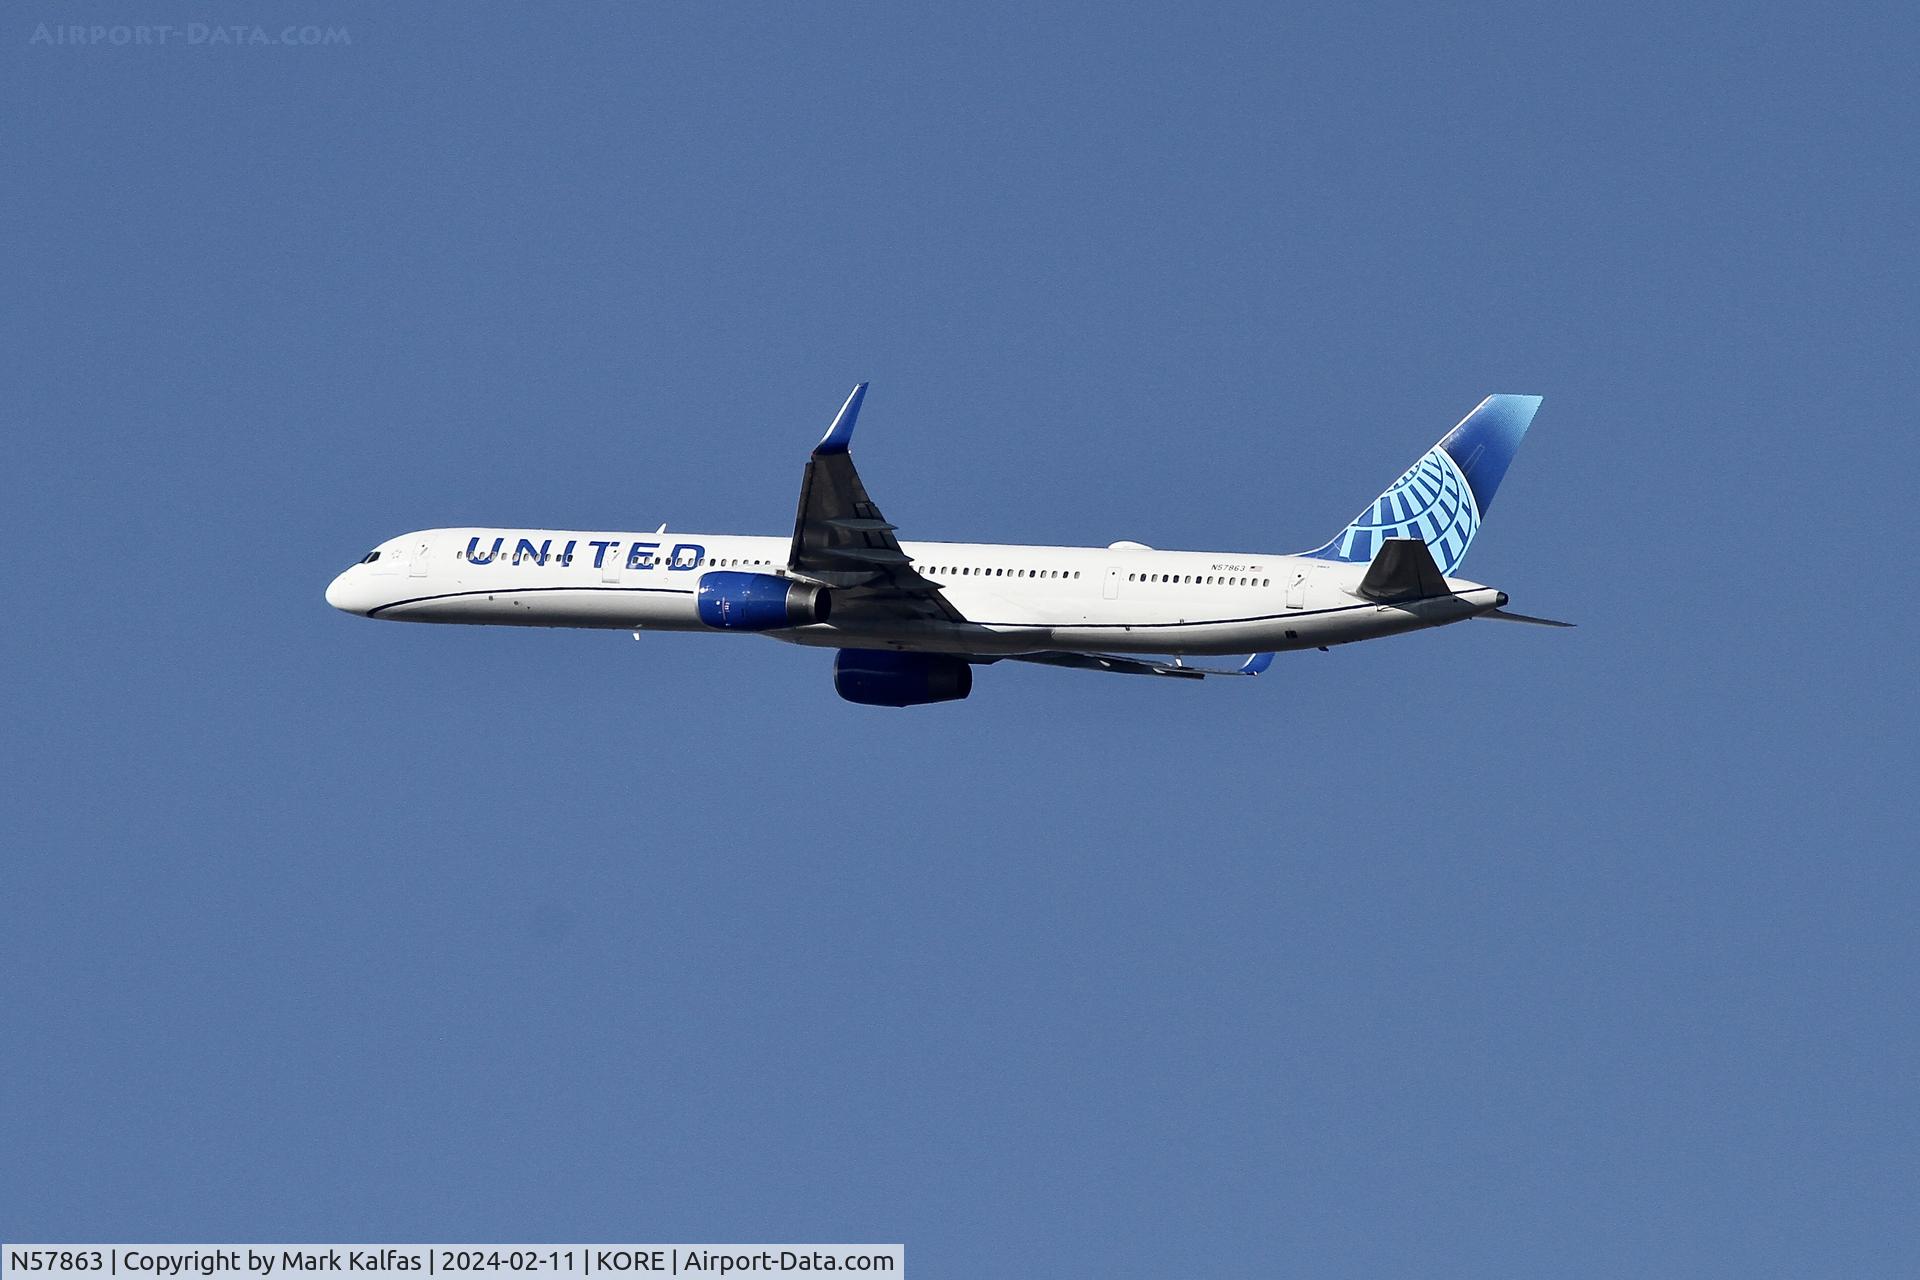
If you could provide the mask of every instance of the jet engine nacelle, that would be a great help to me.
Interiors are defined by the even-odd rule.
[[[732,572],[709,572],[701,576],[696,593],[696,613],[703,624],[718,629],[760,631],[798,627],[827,622],[831,607],[831,592],[826,588],[767,574]]]
[[[841,649],[835,659],[835,689],[842,698],[859,704],[898,707],[965,699],[972,688],[971,666],[965,660],[947,655],[867,650]]]

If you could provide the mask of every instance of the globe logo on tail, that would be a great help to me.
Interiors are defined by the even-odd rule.
[[[1436,446],[1417,462],[1318,555],[1326,558],[1351,562],[1370,562],[1384,541],[1391,538],[1418,538],[1426,543],[1442,573],[1451,574],[1460,566],[1481,520],[1469,483],[1445,448]]]

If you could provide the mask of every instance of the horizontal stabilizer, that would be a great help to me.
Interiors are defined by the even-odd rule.
[[[1397,538],[1385,540],[1357,589],[1360,596],[1383,603],[1423,599],[1449,595],[1450,590],[1426,543],[1418,539]]]
[[[1559,628],[1574,628],[1576,624],[1568,622],[1526,615],[1501,609],[1495,609],[1476,616],[1483,618]]]

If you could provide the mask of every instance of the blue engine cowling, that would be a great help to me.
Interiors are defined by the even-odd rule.
[[[835,689],[844,700],[867,705],[898,707],[964,699],[969,695],[972,685],[971,667],[965,660],[945,655],[850,649],[839,650],[835,665]]]
[[[825,622],[830,614],[831,595],[828,589],[767,574],[728,572],[708,572],[700,578],[696,594],[697,615],[703,624],[718,629],[761,631],[805,626]]]

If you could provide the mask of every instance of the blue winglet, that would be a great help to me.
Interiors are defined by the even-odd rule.
[[[832,454],[845,454],[848,450],[851,437],[868,383],[862,382],[854,388],[825,435],[813,451],[815,455]]]
[[[1267,652],[1250,655],[1246,662],[1239,668],[1243,674],[1254,675],[1259,675],[1265,672],[1272,664],[1276,656],[1274,652]]]

